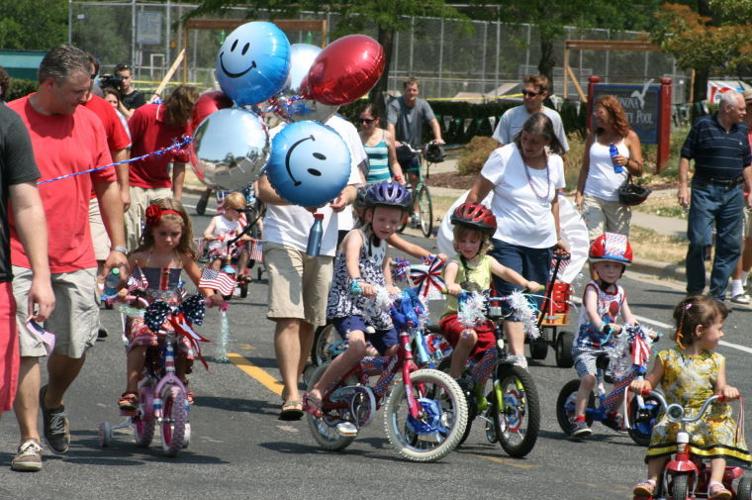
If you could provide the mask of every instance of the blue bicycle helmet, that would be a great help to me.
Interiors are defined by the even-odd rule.
[[[406,211],[412,206],[412,197],[410,192],[403,186],[395,182],[388,181],[384,181],[369,186],[366,192],[366,202],[368,207],[374,207],[379,206],[399,208]]]

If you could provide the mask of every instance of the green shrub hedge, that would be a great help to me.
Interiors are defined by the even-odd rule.
[[[24,96],[35,91],[36,91],[38,85],[36,81],[17,79],[12,78],[6,96],[6,100],[9,102]]]

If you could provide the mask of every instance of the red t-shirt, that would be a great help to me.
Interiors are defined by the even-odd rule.
[[[165,123],[163,117],[165,109],[163,105],[157,104],[147,104],[138,108],[131,117],[128,123],[132,138],[131,158],[136,157],[170,146],[184,135],[189,133],[189,126],[172,126]],[[168,165],[171,161],[185,163],[189,161],[188,151],[184,149],[168,154],[153,156],[147,159],[131,163],[129,171],[130,185],[147,189],[171,187],[171,179],[168,172]]]
[[[86,102],[83,106],[92,111],[98,116],[104,127],[107,139],[108,146],[111,153],[122,150],[130,146],[130,138],[115,110],[107,101],[100,97],[92,94],[90,100]],[[95,198],[96,194],[93,190],[90,198]]]
[[[112,162],[103,126],[95,114],[82,106],[78,106],[72,115],[43,115],[34,110],[29,101],[29,95],[8,104],[21,118],[28,130],[39,171],[43,180],[108,164]],[[44,207],[48,230],[50,271],[54,273],[61,273],[96,267],[90,231],[89,216],[89,196],[92,189],[92,182],[115,182],[115,173],[111,168],[87,175],[81,175],[60,180],[38,187]],[[20,242],[14,232],[11,241],[11,253],[13,265],[30,268],[28,259]]]

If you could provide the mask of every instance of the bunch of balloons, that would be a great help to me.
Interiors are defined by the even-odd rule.
[[[195,105],[192,123],[193,132],[192,165],[197,176],[209,187],[240,191],[265,173],[280,196],[293,204],[309,207],[323,206],[338,195],[347,183],[350,172],[349,151],[343,139],[331,128],[323,124],[342,105],[360,98],[374,86],[382,74],[385,62],[383,47],[366,35],[350,35],[338,39],[323,49],[309,44],[290,44],[284,33],[272,22],[249,22],[237,28],[226,38],[217,55],[215,74],[222,90],[203,93]],[[262,116],[270,114],[287,123],[272,141]]]

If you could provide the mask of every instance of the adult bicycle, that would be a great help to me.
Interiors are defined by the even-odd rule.
[[[417,159],[418,166],[417,181],[415,185],[409,184],[407,186],[411,193],[413,200],[413,212],[410,217],[410,224],[420,229],[422,233],[425,237],[431,237],[433,230],[433,217],[432,200],[428,187],[424,181],[423,171],[425,167],[425,178],[429,178],[429,171],[431,163],[427,162],[423,151],[412,148],[409,144],[403,143],[398,148],[398,158],[401,158],[400,165],[409,165]],[[407,222],[398,229],[401,234],[407,225]]]

